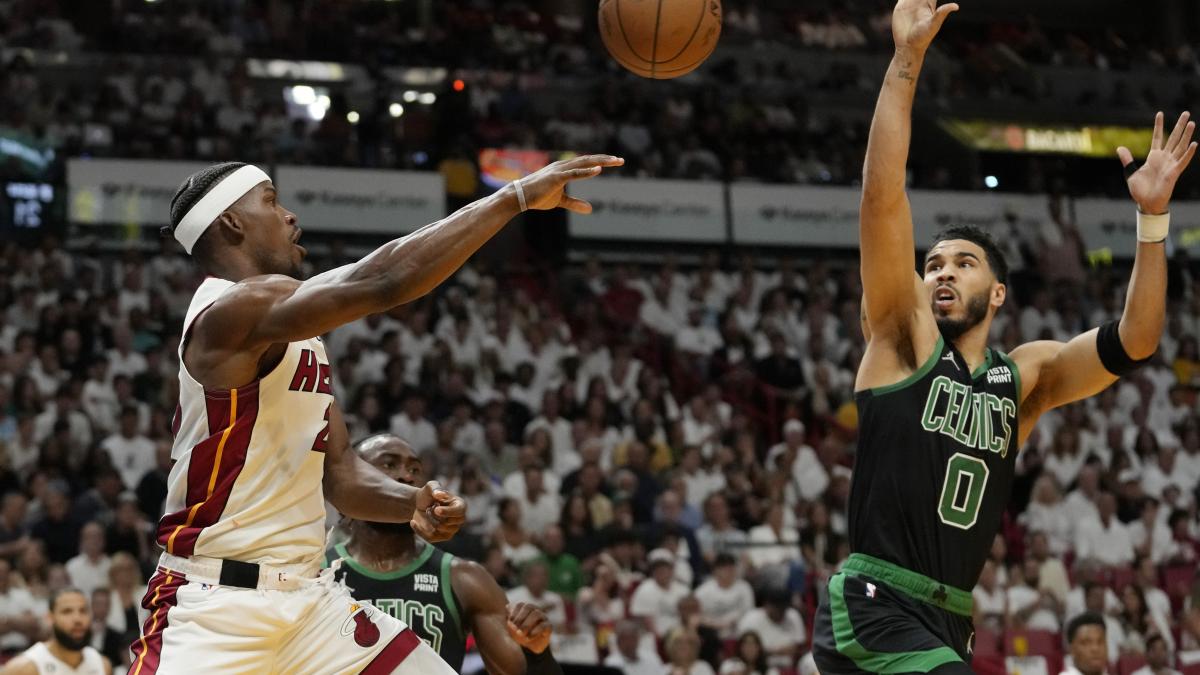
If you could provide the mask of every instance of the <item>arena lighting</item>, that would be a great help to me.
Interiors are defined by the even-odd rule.
[[[997,177],[992,175],[985,176],[984,182],[985,186],[990,189],[994,189],[998,187],[999,181]]]
[[[402,96],[404,102],[411,103],[417,101],[420,94],[414,90],[406,90]]]
[[[311,105],[317,101],[317,95],[313,87],[306,85],[297,85],[292,87],[291,92],[293,101],[298,105],[305,106]]]
[[[393,118],[397,118],[403,115],[404,111],[404,107],[398,102],[394,102],[389,105],[388,111]]]
[[[455,79],[452,86],[454,91],[458,92],[462,92],[465,88],[465,82],[461,79]]]
[[[358,112],[352,110],[347,113],[346,117],[348,122],[352,124],[356,124],[360,121],[360,116]]]
[[[435,94],[431,92],[422,93],[419,97],[419,103],[426,105],[431,105],[435,103],[437,98]]]
[[[308,105],[307,107],[307,111],[310,117],[314,120],[319,121],[323,119],[327,111],[327,107],[322,105],[318,102]]]

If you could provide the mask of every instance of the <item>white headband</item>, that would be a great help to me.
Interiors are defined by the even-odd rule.
[[[230,206],[257,185],[271,178],[263,171],[254,165],[247,165],[239,168],[221,180],[188,211],[175,229],[174,236],[183,246],[190,255],[194,245],[212,223]]]

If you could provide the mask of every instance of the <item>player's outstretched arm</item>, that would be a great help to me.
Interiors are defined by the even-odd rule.
[[[548,210],[560,207],[579,213],[590,213],[591,207],[587,202],[564,194],[567,183],[599,175],[603,168],[621,166],[623,159],[606,155],[588,155],[551,164],[520,180],[520,190],[512,183],[492,195],[468,205],[445,218],[384,245],[361,260],[302,281],[275,275],[257,277],[242,281],[224,294],[202,315],[197,328],[204,331],[206,351],[224,349],[231,353],[261,352],[271,345],[311,338],[371,314],[385,311],[422,297],[454,273],[475,252],[523,209]]]
[[[446,491],[436,482],[432,481],[419,488],[396,481],[366,461],[350,449],[347,431],[340,408],[335,401],[330,408],[329,433],[326,445],[322,486],[325,498],[343,515],[359,520],[378,522],[410,523],[415,533],[427,541],[436,542],[449,539],[460,529],[466,519],[467,507],[463,499]]]
[[[948,15],[959,8],[954,2],[937,7],[937,0],[899,0],[894,10],[892,24],[895,52],[882,85],[871,126],[864,167],[860,224],[861,271],[865,297],[872,309],[869,318],[872,338],[890,339],[905,328],[916,311],[929,304],[922,299],[920,278],[915,274],[915,251],[911,213],[906,191],[906,166],[910,148],[912,107],[918,79],[928,47]]]
[[[1157,349],[1163,328],[1166,302],[1167,266],[1165,247],[1169,201],[1178,178],[1190,163],[1198,146],[1191,141],[1195,128],[1187,111],[1181,115],[1169,137],[1164,137],[1162,112],[1156,115],[1151,149],[1144,165],[1137,169],[1129,149],[1118,148],[1119,157],[1126,168],[1128,188],[1138,210],[1138,242],[1124,309],[1119,323],[1090,330],[1066,343],[1043,341],[1029,343],[1013,350],[1012,357],[1020,369],[1025,407],[1035,414],[1093,395],[1103,390],[1138,362],[1150,358]]]
[[[474,635],[488,673],[504,675],[561,675],[562,670],[550,653],[549,644],[552,629],[544,614],[536,607],[522,603],[510,607],[503,591],[487,571],[477,563],[457,559],[451,571],[453,589],[464,605],[466,626]]]

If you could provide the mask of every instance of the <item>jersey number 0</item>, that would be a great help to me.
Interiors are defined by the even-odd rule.
[[[947,525],[966,530],[975,525],[989,474],[989,470],[984,460],[961,453],[957,453],[949,459],[939,503],[938,513],[942,522]]]

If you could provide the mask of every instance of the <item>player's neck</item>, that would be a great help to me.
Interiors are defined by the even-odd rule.
[[[73,668],[77,668],[83,660],[82,650],[69,650],[55,639],[53,637],[45,643],[52,656]]]
[[[954,347],[965,361],[969,372],[974,372],[976,368],[986,360],[989,322],[985,321],[974,326],[952,341]]]
[[[368,568],[381,573],[389,573],[402,568],[418,557],[426,544],[418,542],[412,532],[389,532],[372,530],[368,536],[355,535],[347,543],[346,548],[355,561]]]

